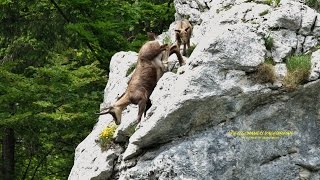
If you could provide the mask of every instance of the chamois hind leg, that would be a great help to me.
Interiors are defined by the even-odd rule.
[[[152,105],[151,101],[149,98],[146,103],[146,107],[144,113],[144,117],[146,117],[146,113],[148,110]]]
[[[138,104],[139,108],[137,120],[138,123],[140,123],[142,116],[146,109],[147,105],[147,100],[145,99],[141,99]]]
[[[138,111],[137,122],[138,123],[140,122],[143,114],[146,110],[147,105],[148,101],[148,93],[146,89],[142,87],[141,86],[138,90],[134,91],[135,92],[129,95],[131,95],[130,99],[133,104],[137,104],[139,109]]]

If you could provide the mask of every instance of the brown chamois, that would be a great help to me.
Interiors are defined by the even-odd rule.
[[[155,87],[158,81],[165,71],[165,67],[162,63],[162,60],[165,55],[164,51],[168,49],[168,44],[161,45],[156,41],[149,41],[141,47],[139,52],[137,65],[135,70],[129,82],[128,81],[128,86],[125,92],[114,104],[109,107],[104,108],[98,115],[108,114],[112,115],[116,124],[119,125],[121,122],[122,111],[130,104],[138,105],[138,111],[137,122],[140,122],[143,114],[151,107],[151,102],[149,98]],[[176,54],[179,60],[180,65],[184,65],[185,63],[183,59],[177,46],[173,44],[169,50],[169,56],[174,53]]]
[[[184,19],[185,20],[178,21],[175,29],[176,35],[176,39],[179,50],[182,43],[183,47],[183,55],[186,56],[187,54],[186,49],[186,47],[187,45],[189,50],[190,46],[190,40],[192,32],[192,26],[189,22],[188,20]]]

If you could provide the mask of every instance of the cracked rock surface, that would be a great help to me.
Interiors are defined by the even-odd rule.
[[[209,179],[305,179],[320,180],[320,79],[320,50],[316,49],[320,42],[320,14],[311,8],[298,1],[283,0],[278,7],[263,4],[259,1],[250,2],[242,0],[174,0],[177,21],[186,16],[193,23],[194,29],[191,41],[196,47],[184,66],[177,69],[178,73],[168,72],[163,75],[151,96],[152,105],[143,121],[136,127],[137,106],[131,105],[123,112],[121,125],[117,129],[114,136],[116,145],[112,148],[103,152],[96,142],[101,131],[112,122],[112,115],[100,116],[98,122],[89,136],[77,147],[74,165],[69,176],[69,180],[86,179],[118,179],[125,180],[158,179],[162,180]],[[114,102],[125,90],[130,77],[127,72],[137,59],[137,52],[118,52],[111,59],[109,79],[105,91],[103,107]],[[289,92],[282,86],[282,82],[287,73],[286,60],[289,56],[311,52],[311,70],[308,82]],[[261,84],[255,81],[254,74],[260,64],[264,63],[267,58],[272,58],[277,82]],[[159,41],[167,36],[174,40],[174,21],[167,32],[159,36]],[[176,57],[170,57],[169,62],[174,65],[177,61]],[[272,39],[272,47],[266,46]]]

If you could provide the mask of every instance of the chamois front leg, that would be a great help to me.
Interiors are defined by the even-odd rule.
[[[113,115],[114,117],[115,122],[118,126],[121,122],[122,112],[130,103],[131,105],[131,102],[129,98],[128,92],[126,92],[119,100],[114,103],[113,107],[113,111],[111,111],[115,114]]]
[[[189,37],[187,44],[188,50],[190,49],[190,39]]]
[[[179,36],[180,30],[176,30],[176,37],[177,45],[179,49],[180,52],[181,43],[182,45],[181,37]]]
[[[187,55],[186,50],[186,44],[184,42],[183,47],[183,56],[186,56]]]
[[[186,64],[180,52],[180,50],[179,46],[175,45],[173,45],[170,47],[170,51],[169,56],[170,56],[174,53],[175,53],[178,59],[180,66],[182,66]]]

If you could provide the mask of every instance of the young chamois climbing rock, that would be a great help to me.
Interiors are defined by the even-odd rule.
[[[184,20],[179,21],[177,22],[175,30],[176,34],[176,39],[178,47],[180,48],[181,44],[183,45],[183,55],[186,56],[187,54],[186,49],[186,47],[187,45],[189,50],[190,46],[190,40],[192,32],[192,26],[189,22],[189,21],[184,19]]]
[[[166,52],[168,57],[169,56],[174,53],[177,55],[180,65],[184,65],[185,63],[180,53],[179,48],[175,45],[170,47],[166,44],[162,45],[157,41],[149,41],[141,47],[139,52],[137,65],[135,70],[129,82],[128,81],[128,86],[125,92],[114,104],[109,107],[104,108],[98,115],[108,114],[112,115],[116,124],[119,125],[121,122],[122,111],[130,104],[138,105],[138,111],[137,122],[140,122],[143,114],[151,107],[151,102],[149,98],[155,87],[158,81],[165,71],[165,67],[162,62],[163,58],[166,57]]]

